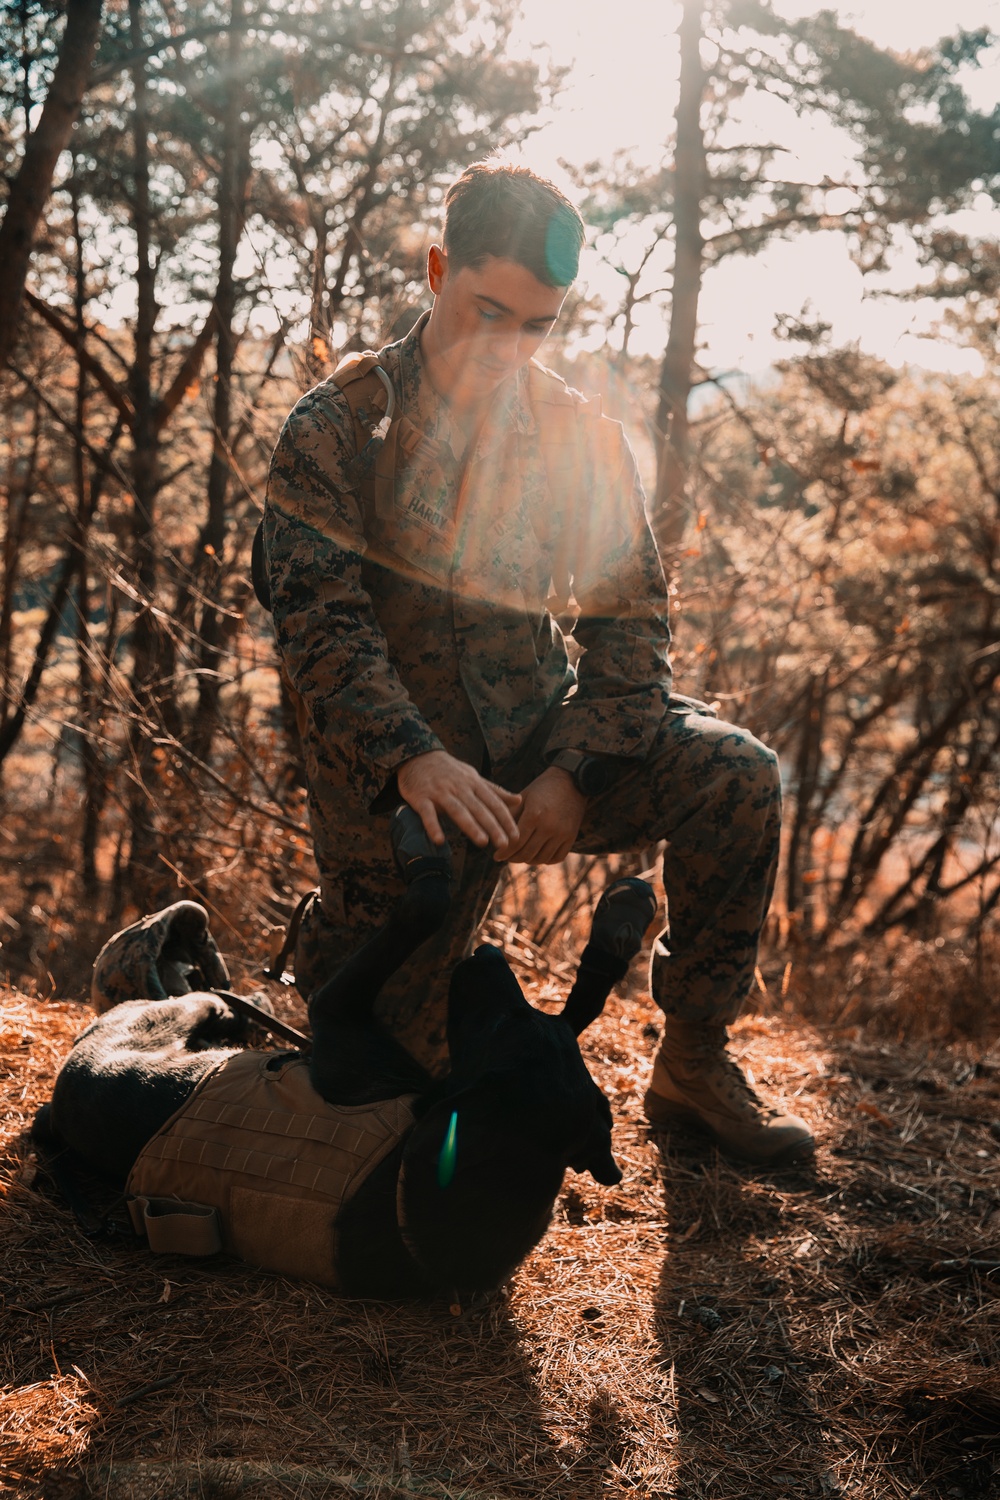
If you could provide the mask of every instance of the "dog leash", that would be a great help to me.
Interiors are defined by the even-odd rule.
[[[303,919],[307,909],[319,895],[318,888],[307,892],[301,897],[294,910],[280,948],[270,966],[263,969],[263,976],[271,981],[289,986],[292,982],[285,974],[285,968],[289,957],[294,951]]]
[[[291,1043],[304,1050],[309,1050],[312,1044],[310,1037],[281,1021],[251,1001],[230,991],[222,989],[213,989],[208,992],[219,997],[234,1010],[278,1037]]]

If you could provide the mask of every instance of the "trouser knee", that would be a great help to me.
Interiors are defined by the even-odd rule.
[[[763,842],[776,841],[780,829],[781,809],[781,778],[777,755],[748,731],[720,724],[714,736],[706,738],[685,769],[680,785],[668,783],[664,790],[664,836],[680,852],[702,853],[756,849]]]
[[[720,753],[713,757],[712,776],[708,783],[708,794],[717,816],[735,831],[771,824],[780,819],[781,801],[781,781],[779,763],[775,752],[745,731],[741,731],[738,739],[720,746]]]

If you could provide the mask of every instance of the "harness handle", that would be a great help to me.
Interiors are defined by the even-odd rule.
[[[266,1029],[274,1035],[292,1043],[297,1047],[307,1051],[312,1047],[311,1039],[303,1033],[279,1020],[251,1001],[230,991],[221,989],[213,989],[208,992],[215,995],[227,1003],[233,1010]]]

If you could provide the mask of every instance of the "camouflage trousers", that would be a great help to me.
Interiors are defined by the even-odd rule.
[[[628,766],[607,792],[590,800],[574,850],[591,855],[628,852],[666,841],[662,874],[667,900],[667,925],[653,948],[650,978],[652,996],[665,1013],[695,1022],[735,1020],[752,984],[760,933],[772,894],[780,832],[781,791],[777,757],[746,730],[701,713],[680,709],[667,712],[648,758]],[[448,984],[452,968],[471,948],[502,871],[491,854],[455,837],[455,891],[447,925],[406,963],[383,990],[378,1007],[382,1019],[423,1063],[437,1068],[446,1056],[445,1027]],[[388,818],[371,818],[373,836],[335,870],[323,870],[320,895],[305,915],[295,954],[296,982],[307,997],[384,919],[404,889],[389,855]],[[497,782],[517,792],[544,769],[539,751],[549,731],[545,725],[514,764],[491,773]]]

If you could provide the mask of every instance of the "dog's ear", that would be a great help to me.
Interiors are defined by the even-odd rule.
[[[570,1163],[576,1171],[589,1171],[596,1182],[606,1186],[617,1186],[622,1180],[623,1174],[612,1156],[609,1142],[605,1144],[582,1160],[580,1164]]]
[[[570,1159],[569,1165],[574,1171],[581,1172],[588,1171],[597,1183],[607,1186],[617,1186],[622,1180],[623,1175],[613,1157],[611,1147],[612,1118],[610,1107],[605,1097],[601,1094],[590,1131],[580,1150]]]

